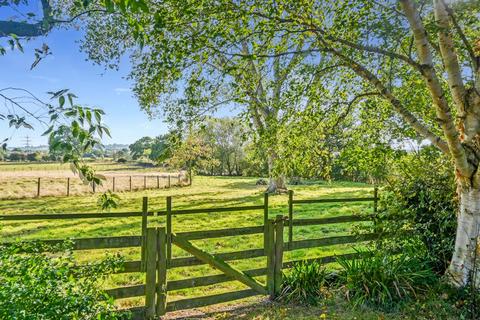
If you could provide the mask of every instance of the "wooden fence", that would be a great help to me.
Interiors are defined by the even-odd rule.
[[[9,184],[16,184],[21,183],[23,187],[12,194],[6,194],[0,198],[8,198],[10,199],[49,196],[67,196],[108,191],[116,192],[123,191],[130,191],[152,189],[160,189],[178,186],[188,185],[188,175],[178,174],[148,175],[124,175],[106,176],[104,181],[100,185],[92,184],[85,184],[78,178],[64,177],[66,178],[54,177],[25,177],[0,179],[6,190]],[[19,188],[14,186],[11,188]]]
[[[288,216],[278,215],[273,219],[269,216],[268,193],[264,197],[263,205],[231,207],[187,209],[175,209],[172,204],[172,197],[166,197],[166,210],[148,210],[148,198],[143,198],[142,212],[104,213],[47,214],[37,215],[0,215],[2,221],[25,220],[64,219],[80,218],[85,219],[125,217],[142,217],[141,235],[131,236],[87,238],[73,240],[75,250],[137,247],[141,248],[140,260],[126,262],[121,273],[140,272],[145,273],[145,283],[110,289],[106,292],[115,299],[119,299],[145,296],[145,306],[131,308],[134,319],[149,319],[161,316],[168,312],[206,306],[235,300],[257,295],[268,295],[273,299],[280,293],[282,282],[282,270],[292,267],[298,260],[284,261],[284,253],[288,251],[370,241],[378,238],[378,233],[355,235],[346,235],[303,240],[294,240],[294,227],[299,226],[324,225],[367,221],[371,221],[376,211],[377,201],[377,189],[373,197],[363,198],[322,199],[295,200],[293,192],[289,193]],[[177,232],[173,230],[172,216],[180,215],[197,214],[217,212],[250,212],[263,215],[263,225],[201,231]],[[369,214],[303,219],[295,219],[295,208],[303,204],[322,203],[330,203],[365,202],[373,202],[373,212]],[[264,242],[261,248],[214,254],[208,252],[191,243],[191,240],[218,238],[262,233]],[[173,301],[169,301],[168,292],[178,290],[217,284],[230,281],[238,281],[246,285],[249,289]],[[168,271],[172,269],[186,267],[195,265],[208,265],[222,272],[222,274],[168,281]],[[229,264],[228,261],[256,258],[266,257],[265,265],[254,269],[240,270]],[[357,257],[354,252],[341,255],[320,257],[312,259],[324,264],[335,262],[338,256],[349,258]],[[148,218],[154,216],[165,216],[165,226],[152,228],[148,224]],[[178,247],[192,255],[185,257],[172,257],[172,246]],[[254,279],[259,276],[266,276],[265,282]],[[284,240],[284,228],[288,229],[288,238]],[[46,240],[45,243],[55,243],[62,240]]]

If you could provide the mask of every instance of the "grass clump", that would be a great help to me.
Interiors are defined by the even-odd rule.
[[[339,274],[339,280],[345,292],[347,299],[356,306],[361,305],[371,305],[383,308],[390,308],[400,301],[408,300],[412,298],[416,298],[418,294],[425,293],[431,286],[437,282],[437,276],[426,263],[413,255],[405,254],[394,255],[379,251],[365,250],[367,251],[359,251],[361,257],[354,259],[337,258],[337,261],[340,265],[342,269]]]
[[[288,303],[295,303],[305,305],[317,305],[322,298],[326,298],[330,295],[328,289],[328,280],[329,276],[325,268],[315,261],[311,262],[305,261],[300,261],[302,262],[295,263],[290,271],[284,274],[281,294],[278,300]]]

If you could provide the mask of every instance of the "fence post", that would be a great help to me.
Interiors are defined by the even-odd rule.
[[[94,194],[96,191],[96,184],[94,181],[92,184],[92,190]]]
[[[70,194],[70,178],[67,178],[67,193],[66,191],[67,198]]]
[[[288,246],[290,247],[293,240],[293,198],[294,192],[293,190],[289,190],[288,195],[289,196],[288,203],[288,221],[289,219],[288,225],[288,229],[289,233],[288,234]]]
[[[178,177],[178,184],[177,182],[178,186],[181,186],[181,176],[179,172]]]
[[[168,263],[170,262],[172,255],[171,248],[171,244],[172,224],[172,199],[169,195],[166,199],[166,222],[167,242],[167,259]]]
[[[160,187],[160,178],[157,174],[157,189],[161,188]]]
[[[275,299],[275,238],[275,225],[273,219],[269,219],[265,225],[265,235],[266,239],[264,248],[267,259],[267,290],[271,300]]]
[[[147,221],[148,211],[148,197],[143,197],[142,208],[142,223],[141,227],[142,229],[141,233],[142,237],[141,258],[141,270],[145,272],[146,244],[147,246],[146,239],[147,227],[148,219]]]
[[[145,304],[145,315],[146,319],[153,319],[155,316],[155,303],[156,281],[156,275],[157,253],[157,230],[154,228],[148,228],[146,234],[146,269]]]
[[[165,315],[166,311],[167,295],[167,255],[167,243],[166,228],[158,228],[158,248],[157,276],[158,280],[157,289],[156,314],[156,316],[161,316]]]
[[[264,194],[264,222],[263,220],[264,226],[264,246],[266,249],[267,245],[267,233],[268,215],[268,194],[266,191]]]
[[[169,173],[168,178],[168,188],[172,187],[171,186],[171,177]]]
[[[132,191],[132,176],[129,176],[129,191]]]
[[[112,177],[112,192],[115,192],[115,177]]]
[[[41,179],[39,176],[37,184],[37,197],[40,197],[41,183]]]
[[[145,174],[144,179],[144,191],[146,188],[146,183],[147,177]]]
[[[282,280],[283,255],[283,238],[284,220],[282,215],[277,215],[275,222],[275,246],[274,279],[274,294],[276,298],[281,292]]]
[[[374,205],[373,210],[375,215],[377,214],[378,206],[378,187],[375,187],[374,190]]]

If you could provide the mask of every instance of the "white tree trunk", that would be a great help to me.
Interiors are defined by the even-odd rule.
[[[456,237],[455,247],[451,263],[449,269],[449,273],[454,283],[458,286],[463,286],[469,283],[475,274],[475,284],[480,286],[480,277],[478,273],[480,266],[480,189],[471,188],[468,190],[459,190],[460,200],[460,206],[457,220],[458,222]]]
[[[285,179],[284,175],[275,174],[274,165],[275,160],[277,156],[274,152],[270,152],[268,158],[269,183],[268,187],[266,191],[266,192],[271,193],[279,193],[286,192],[287,190]]]

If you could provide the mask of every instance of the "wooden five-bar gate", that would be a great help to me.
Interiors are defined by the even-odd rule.
[[[294,240],[294,227],[368,221],[375,217],[378,197],[376,188],[373,197],[355,198],[296,200],[291,190],[289,195],[287,216],[277,215],[274,219],[269,216],[268,193],[264,197],[263,205],[211,208],[185,209],[173,209],[171,196],[166,198],[166,210],[152,211],[148,210],[148,199],[144,198],[141,212],[94,213],[23,215],[1,215],[0,221],[31,220],[116,218],[127,217],[142,217],[142,233],[138,236],[128,236],[73,239],[74,250],[82,250],[137,247],[141,248],[141,260],[125,262],[122,273],[141,272],[145,274],[145,284],[126,286],[107,290],[108,294],[117,299],[145,296],[145,306],[130,308],[134,319],[149,319],[160,317],[168,312],[212,305],[258,295],[267,295],[274,299],[280,292],[282,283],[282,270],[290,267],[298,261],[284,261],[284,252],[303,249],[361,242],[373,240],[378,237],[379,233],[373,233],[357,235],[346,235],[303,240]],[[172,227],[172,217],[179,215],[226,212],[245,212],[248,211],[263,213],[263,225],[201,231],[175,232]],[[373,212],[368,214],[302,219],[295,219],[295,207],[305,204],[320,203],[340,203],[373,201]],[[191,241],[196,240],[255,234],[263,234],[262,248],[213,254],[195,245]],[[182,289],[212,285],[234,280],[246,285],[248,289],[169,302],[168,292]],[[208,265],[222,273],[220,274],[168,281],[168,270],[195,265]],[[265,265],[255,269],[241,270],[231,265],[229,261],[254,258],[266,257]],[[357,253],[347,253],[341,255],[320,257],[312,259],[324,264],[334,262],[340,256],[351,258],[356,257]],[[149,227],[149,217],[165,216],[165,225],[161,227]],[[192,255],[185,257],[172,257],[172,247],[177,247]],[[258,276],[266,276],[265,282],[257,281]],[[45,240],[46,243],[55,243],[63,240]],[[285,242],[284,231],[285,227],[289,231]]]

